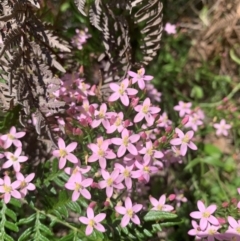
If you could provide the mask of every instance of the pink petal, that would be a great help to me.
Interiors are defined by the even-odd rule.
[[[88,225],[86,229],[85,233],[88,237],[93,231],[93,227],[89,225]]]
[[[191,141],[188,145],[189,148],[193,150],[197,150],[198,149],[196,145],[192,142]]]
[[[100,189],[103,189],[107,187],[107,185],[106,181],[102,180],[104,181],[100,181],[98,184]]]
[[[23,137],[23,135],[24,137],[26,133],[24,132],[19,132],[15,134],[14,137],[18,139]]]
[[[61,169],[65,167],[66,163],[66,158],[61,157],[59,161],[59,169]]]
[[[123,142],[121,138],[112,138],[111,140],[113,144],[117,145],[121,145],[122,143]]]
[[[80,190],[80,192],[84,198],[89,199],[87,200],[91,199],[91,195],[89,191],[87,189],[84,189]]]
[[[182,143],[180,148],[180,152],[182,156],[185,156],[187,152],[187,144],[186,143]]]
[[[214,204],[211,205],[206,208],[206,212],[207,211],[211,214],[213,214],[216,210],[217,208],[218,207]]]
[[[127,226],[130,221],[130,219],[129,215],[125,214],[122,219],[121,224],[122,228],[123,227]]]
[[[140,225],[140,221],[137,215],[134,215],[131,219],[131,221],[137,225]]]
[[[111,185],[110,187],[106,187],[106,194],[109,199],[113,194],[113,188]]]
[[[89,219],[85,217],[79,217],[79,221],[83,223],[84,224],[88,225],[89,221]]]
[[[2,168],[6,169],[7,168],[11,167],[13,164],[14,163],[10,160],[6,161],[2,166]]]
[[[199,225],[202,230],[205,230],[207,228],[208,222],[206,218],[201,218],[200,223]]]
[[[105,232],[106,231],[103,225],[99,223],[97,223],[94,225],[95,229],[96,229],[101,232]]]
[[[132,209],[132,202],[130,198],[128,196],[125,200],[125,205],[126,209]]]
[[[198,208],[200,212],[205,212],[206,208],[204,204],[200,199],[197,203]]]
[[[108,101],[113,102],[114,102],[119,99],[120,95],[118,92],[115,92],[111,95],[110,96],[108,99]]]
[[[74,163],[78,163],[78,160],[76,156],[71,153],[67,153],[69,154],[65,157],[71,162]]]
[[[15,172],[19,172],[21,167],[20,168],[20,164],[18,162],[14,162],[13,165],[13,169],[14,167]]]
[[[126,208],[122,206],[116,206],[115,208],[116,212],[121,213],[119,214],[125,215],[126,213]]]
[[[109,87],[114,91],[118,91],[120,87],[118,84],[114,83],[110,83]]]
[[[77,146],[77,142],[72,142],[74,143],[70,143],[66,148],[67,153],[68,152],[72,152]]]
[[[134,122],[136,123],[142,121],[143,117],[144,119],[144,114],[141,112],[139,112],[134,118]]]
[[[9,203],[10,199],[11,199],[11,195],[9,193],[5,193],[4,196],[4,201],[6,204]]]
[[[72,200],[73,202],[77,201],[80,195],[81,194],[77,191],[74,191],[72,195]]]
[[[132,96],[137,94],[138,92],[139,91],[133,88],[127,88],[126,91],[128,95]]]
[[[149,198],[151,203],[154,207],[158,205],[158,200],[151,196]]]
[[[193,211],[195,212],[191,212],[190,215],[191,217],[197,219],[201,219],[202,217],[202,213],[198,211]]]
[[[135,204],[132,208],[132,210],[136,213],[140,211],[142,209],[143,205],[141,204]]]
[[[87,215],[88,219],[94,219],[94,212],[92,208],[88,207],[87,210]]]
[[[159,199],[159,203],[160,205],[164,205],[166,201],[166,195],[162,195]]]
[[[129,104],[129,98],[125,93],[124,95],[120,97],[121,101],[123,104],[123,105],[128,106]]]
[[[91,178],[86,178],[88,179],[84,179],[81,184],[83,187],[88,187],[93,183],[93,179]]]
[[[238,227],[238,223],[237,222],[233,217],[229,216],[228,217],[228,221],[232,228],[234,229]]]
[[[105,213],[101,213],[97,215],[96,215],[94,219],[94,221],[98,223],[102,221],[106,218],[106,214]]]
[[[209,222],[214,225],[217,226],[219,225],[219,222],[217,218],[212,215],[208,218],[208,220]]]
[[[118,157],[122,157],[125,153],[127,149],[126,146],[122,145],[121,145],[118,150],[117,155]]]
[[[11,190],[11,195],[15,198],[17,199],[21,199],[21,195],[19,191],[15,190],[13,190],[12,192]],[[5,193],[5,195],[6,195],[6,194]]]
[[[65,143],[62,138],[59,138],[58,141],[58,145],[59,149],[65,149],[66,145],[65,147]]]
[[[170,143],[172,145],[180,145],[182,142],[180,138],[175,138],[171,140]]]
[[[28,190],[32,191],[36,189],[35,185],[31,183],[29,183],[27,187]]]

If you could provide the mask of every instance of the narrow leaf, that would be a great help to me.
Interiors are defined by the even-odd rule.
[[[177,215],[172,213],[160,211],[155,210],[151,210],[144,216],[144,220],[147,221],[154,221],[168,219],[172,219],[177,217]]]

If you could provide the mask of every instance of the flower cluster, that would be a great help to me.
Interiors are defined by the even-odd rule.
[[[63,119],[59,120],[59,127],[55,129],[60,133],[63,127],[74,141],[67,145],[61,137],[58,141],[58,147],[52,153],[59,161],[59,169],[64,169],[69,178],[65,185],[66,189],[70,190],[72,194],[72,201],[77,201],[80,197],[90,201],[94,200],[92,189],[100,191],[104,205],[114,207],[115,212],[122,216],[121,226],[125,227],[130,221],[139,226],[140,220],[137,213],[152,204],[152,209],[171,212],[174,208],[166,203],[166,196],[162,195],[158,200],[150,196],[148,203],[139,203],[139,199],[133,191],[133,186],[140,185],[146,185],[150,180],[152,176],[156,175],[174,160],[180,162],[178,158],[185,156],[188,148],[196,150],[196,146],[192,141],[194,132],[190,131],[185,134],[178,128],[173,129],[172,122],[168,118],[166,113],[160,113],[161,109],[153,104],[149,97],[142,99],[141,94],[145,92],[148,83],[153,77],[145,74],[145,69],[141,68],[137,72],[129,71],[127,78],[118,83],[111,83],[109,86],[112,92],[108,98],[108,103],[98,104],[96,100],[97,87],[85,84],[84,80],[75,76],[66,76],[59,91],[55,93],[57,97],[67,102],[70,107],[67,111],[70,122]],[[95,228],[102,233],[105,229],[100,223],[105,217],[104,213],[94,216],[94,210],[90,203],[87,212],[87,217],[80,217],[79,221],[87,225],[86,235],[90,235]],[[124,207],[121,201],[117,200],[119,196],[124,202]],[[100,204],[94,206],[97,210]],[[85,160],[84,164],[81,160]]]

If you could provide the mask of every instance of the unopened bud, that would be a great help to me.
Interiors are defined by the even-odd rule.
[[[99,187],[98,183],[94,182],[91,184],[91,188],[95,188],[98,189]]]
[[[139,99],[137,96],[136,98],[132,98],[131,102],[131,106],[134,107],[139,103]]]
[[[95,109],[93,105],[90,105],[89,108],[89,113],[92,115],[94,115],[95,111]]]
[[[126,129],[130,124],[130,120],[128,119],[123,122],[123,125]]]
[[[170,194],[168,198],[170,202],[171,201],[172,201],[176,199],[176,195],[174,194]]]
[[[184,115],[186,116],[182,119],[181,124],[183,125],[187,124],[187,123],[189,120],[189,115]]]
[[[229,203],[225,201],[225,202],[222,203],[222,207],[225,208],[229,206]]]
[[[97,203],[93,201],[87,206],[93,209],[95,208],[96,204]]]
[[[224,103],[228,102],[228,97],[224,97],[226,98],[223,98],[223,102],[226,102]]]
[[[226,222],[226,220],[225,219],[221,217],[217,217],[217,219],[220,225],[227,223]]]
[[[232,198],[231,201],[232,204],[236,205],[237,203],[237,199],[236,198]]]
[[[74,135],[82,135],[83,133],[81,129],[79,128],[73,128],[72,133]]]
[[[172,126],[167,126],[165,129],[165,131],[166,133],[170,133],[172,130]]]
[[[140,135],[141,139],[146,140],[147,138],[147,134],[145,132],[141,132]]]
[[[153,144],[153,145],[156,149],[159,145],[160,144],[158,140],[155,140]]]
[[[157,140],[161,143],[165,143],[167,139],[166,136],[163,136]]]
[[[110,205],[110,201],[108,200],[107,199],[104,203],[105,208],[106,207],[109,207]]]

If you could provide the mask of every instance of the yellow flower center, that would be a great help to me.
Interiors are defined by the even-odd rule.
[[[147,154],[151,156],[153,155],[153,148],[152,147],[147,150]]]
[[[149,110],[149,105],[144,105],[142,111],[144,114],[147,114]]]
[[[137,72],[139,78],[141,78],[143,73],[142,69],[139,69]]]
[[[190,142],[188,141],[190,140],[188,135],[187,134],[183,137],[182,142],[186,143]]]
[[[22,181],[20,185],[20,188],[25,188],[27,185],[28,184],[24,181]]]
[[[212,235],[216,234],[216,230],[212,229],[210,229],[209,231],[208,229],[208,234]]]
[[[89,105],[88,104],[84,104],[83,107],[86,112],[89,110]]]
[[[68,153],[67,152],[66,150],[62,149],[59,150],[60,157],[66,157]]]
[[[89,221],[89,226],[93,227],[95,224],[94,220],[92,219],[90,220]]]
[[[112,178],[109,178],[107,181],[107,185],[110,186],[114,183],[113,182]]]
[[[75,191],[80,191],[78,190],[82,189],[82,187],[79,183],[75,183]]]
[[[105,115],[103,111],[102,110],[99,112],[99,116],[102,120],[105,116]]]
[[[206,211],[206,212],[203,213],[203,217],[206,218],[210,217],[210,213]]]
[[[97,139],[97,144],[99,148],[102,144],[103,142],[103,139]]]
[[[144,168],[143,168],[145,172],[148,172],[148,174],[150,170],[149,166],[144,166]]]
[[[117,126],[120,126],[122,121],[121,121],[120,117],[118,117],[115,122],[116,127]]]
[[[237,232],[240,233],[240,228],[239,225],[236,229]]]
[[[14,139],[14,136],[10,134],[7,134],[8,138],[12,140]]]
[[[160,210],[161,211],[163,207],[164,206],[160,204],[157,206],[157,210]]]
[[[102,157],[104,156],[104,151],[101,149],[98,150],[98,155]]]
[[[129,215],[130,219],[133,215],[134,214],[132,209],[129,209],[128,208],[127,213]]]
[[[123,95],[125,91],[124,88],[124,84],[122,82],[120,85],[119,91],[120,95]]]
[[[123,174],[125,178],[130,176],[128,175],[130,174],[128,170],[126,168],[123,173]]]
[[[128,145],[129,141],[128,142],[128,137],[124,137],[123,139],[123,143],[126,147]]]
[[[10,158],[12,161],[17,161],[18,157],[17,159],[16,157],[12,155]]]
[[[11,186],[8,186],[4,185],[4,189],[5,193],[10,193],[12,190]]]
[[[72,173],[75,174],[78,172],[78,168],[76,166],[75,169],[74,168]]]
[[[81,87],[83,88],[80,88],[84,91],[86,91],[86,87],[85,83],[84,84],[83,82]]]

